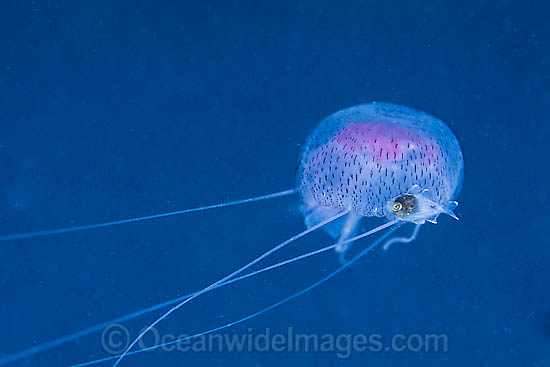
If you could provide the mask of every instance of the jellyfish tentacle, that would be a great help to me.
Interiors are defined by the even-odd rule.
[[[415,227],[412,233],[409,237],[397,237],[389,239],[383,246],[383,250],[388,250],[391,245],[395,243],[409,243],[415,240],[422,225],[422,223],[418,223],[420,224],[415,224]]]
[[[226,207],[266,200],[287,196],[294,194],[298,191],[294,188],[261,196],[222,203],[168,212],[139,217],[129,218],[107,222],[76,226],[38,231],[12,234],[0,235],[0,242],[46,236],[94,229],[118,225],[155,219],[201,211]]]
[[[196,291],[146,308],[87,328],[67,335],[32,347],[6,356],[0,357],[0,366],[15,362],[52,349],[96,332],[114,324],[118,324],[141,316],[182,301],[195,295],[201,291]],[[260,274],[298,261],[334,249],[338,244],[333,244],[328,246],[297,256],[257,270],[227,281],[218,285],[213,290]]]
[[[450,201],[447,205],[447,207],[445,213],[451,217],[456,220],[459,220],[458,216],[454,213],[454,208],[455,210],[458,206],[458,202],[456,201]]]
[[[49,341],[18,352],[0,357],[0,366],[15,362],[68,343],[75,340],[101,330],[113,324],[118,324],[141,316],[182,301],[195,295],[201,291],[196,291],[146,308],[87,328],[67,335],[54,340]],[[277,263],[229,280],[220,284],[213,289],[219,288],[260,274],[298,261],[334,249],[339,245],[351,243],[389,227],[397,223],[399,221],[393,221],[382,225],[382,226],[348,239],[344,241],[332,244],[321,248]]]
[[[182,301],[174,306],[142,331],[133,341],[119,357],[113,365],[113,367],[117,366],[127,354],[143,336],[164,319],[187,303],[203,294],[208,292],[220,284],[230,279],[244,271],[268,256],[289,244],[311,232],[343,216],[350,211],[345,210],[329,218],[303,231],[269,250],[242,267],[208,286],[204,288],[196,294]]]
[[[282,305],[310,291],[326,282],[350,266],[389,237],[401,225],[396,221],[392,221],[384,225],[386,229],[389,223],[393,224],[389,231],[385,233],[349,261],[341,265],[335,270],[309,286],[279,301],[256,312],[248,315],[242,318],[220,326],[179,339],[129,352],[123,355],[134,355],[171,345],[183,342],[187,340],[220,331],[242,323],[257,317]],[[114,360],[121,358],[118,356],[113,356],[68,366],[71,367],[84,367]],[[353,238],[354,241],[366,236],[370,231]]]
[[[15,362],[32,356],[39,353],[47,351],[106,328],[111,325],[121,323],[138,317],[185,300],[200,292],[200,291],[193,292],[134,312],[87,328],[67,335],[54,340],[49,341],[18,352],[0,357],[0,366]],[[260,274],[313,256],[334,249],[338,244],[333,244],[271,265],[232,279],[220,284],[212,289],[216,289]]]

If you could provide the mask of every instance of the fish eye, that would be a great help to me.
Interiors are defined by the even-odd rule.
[[[416,208],[417,202],[417,197],[412,194],[404,194],[399,196],[394,200],[392,206],[391,204],[391,209],[395,214],[400,216],[407,215],[411,214]]]

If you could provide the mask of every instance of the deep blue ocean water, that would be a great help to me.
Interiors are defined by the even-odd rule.
[[[200,351],[156,351],[126,358],[121,366],[191,365],[196,366],[550,366],[550,245],[547,233],[549,219],[550,6],[544,1],[382,2],[301,1],[297,2],[45,1],[3,1],[0,14],[0,233],[15,233],[127,218],[260,195],[294,187],[298,154],[308,134],[323,117],[340,109],[369,101],[387,101],[411,106],[433,113],[448,122],[460,141],[466,161],[457,222],[448,217],[423,227],[415,243],[373,252],[320,287],[264,315],[224,331],[228,335],[288,334],[381,335],[386,346],[395,335],[445,334],[449,345],[446,351],[425,350],[414,345],[404,351],[353,351],[348,357],[334,351]],[[7,355],[206,286],[304,228],[296,196],[235,207],[89,231],[0,243],[0,355]],[[159,335],[190,334],[243,317],[308,285],[339,266],[335,253],[327,253],[216,291],[191,303],[159,325]],[[64,366],[107,356],[99,332],[13,364],[23,366]],[[332,243],[330,237],[319,231],[291,245],[267,264]],[[132,336],[160,315],[159,311],[124,324]]]

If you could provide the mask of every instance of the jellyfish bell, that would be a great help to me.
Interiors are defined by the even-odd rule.
[[[441,213],[457,218],[453,211],[457,204],[454,200],[460,190],[463,174],[463,157],[458,141],[445,122],[422,111],[395,104],[373,102],[352,107],[336,112],[323,119],[310,135],[302,151],[297,178],[297,185],[302,201],[302,210],[306,226],[310,227],[342,211],[348,211],[346,215],[323,227],[325,231],[346,245],[336,247],[337,252],[345,252],[351,244],[348,240],[358,232],[361,222],[369,218],[385,218],[398,223],[412,223],[420,225],[427,221],[435,223]],[[402,237],[391,242],[404,242]],[[414,229],[413,235],[418,234],[418,228]]]

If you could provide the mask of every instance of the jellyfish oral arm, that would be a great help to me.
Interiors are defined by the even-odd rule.
[[[0,242],[53,235],[94,229],[118,225],[155,219],[201,211],[226,207],[266,200],[287,196],[294,194],[298,191],[294,188],[278,192],[260,196],[228,202],[181,210],[138,217],[130,218],[107,222],[84,225],[70,227],[39,231],[12,234],[0,235]]]
[[[349,214],[346,219],[345,223],[342,228],[340,237],[336,251],[340,253],[344,253],[348,249],[352,242],[346,241],[350,236],[354,235],[357,227],[363,216],[353,214]]]
[[[415,240],[422,225],[423,224],[415,224],[415,227],[412,233],[409,237],[397,237],[389,239],[383,246],[383,250],[388,250],[391,245],[395,243],[409,243]]]

